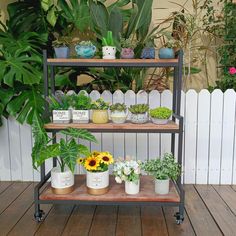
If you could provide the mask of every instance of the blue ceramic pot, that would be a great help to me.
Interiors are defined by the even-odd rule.
[[[54,49],[56,57],[57,58],[68,58],[69,56],[69,48],[67,47],[55,47]]]
[[[161,48],[159,51],[159,58],[162,59],[171,59],[175,58],[175,54],[173,48]]]
[[[147,47],[143,49],[141,54],[141,58],[144,59],[155,59],[155,48],[153,47]]]
[[[77,55],[79,58],[83,58],[88,59],[94,57],[94,55],[96,51],[96,47],[94,45],[88,46],[81,45],[77,45],[75,46],[75,50],[77,54]]]

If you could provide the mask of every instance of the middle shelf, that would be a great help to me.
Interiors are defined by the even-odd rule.
[[[67,124],[49,123],[45,125],[44,126],[47,131],[57,131],[65,129],[71,127],[71,128],[86,129],[92,132],[117,132],[124,133],[128,132],[133,133],[139,132],[138,133],[142,132],[149,133],[179,133],[179,125],[172,121],[169,121],[168,124],[164,125],[158,125],[150,122],[143,124],[135,124],[128,122],[121,124],[116,124],[111,122],[104,124],[96,124],[92,123],[84,124],[71,123]]]

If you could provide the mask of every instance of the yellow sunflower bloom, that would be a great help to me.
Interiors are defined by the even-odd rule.
[[[84,160],[85,159],[81,157],[77,159],[77,163],[81,165],[83,165]]]
[[[99,166],[99,161],[96,157],[92,156],[88,157],[87,157],[84,164],[85,169],[89,171],[96,170],[97,170],[97,169]]]
[[[100,152],[95,150],[95,151],[92,152],[92,156],[96,157],[101,154],[100,153]]]
[[[114,161],[112,155],[108,152],[101,152],[98,156],[97,158],[99,158],[102,164],[103,163],[107,165],[109,165],[113,163]]]

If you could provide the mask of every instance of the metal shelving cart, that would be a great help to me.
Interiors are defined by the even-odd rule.
[[[173,92],[173,99],[172,108],[173,112],[172,119],[167,125],[158,125],[150,123],[144,124],[133,124],[129,123],[121,124],[116,124],[110,123],[99,125],[91,123],[87,124],[58,124],[50,123],[45,125],[45,129],[53,134],[54,138],[57,131],[70,127],[87,129],[93,132],[111,132],[134,133],[171,133],[171,152],[175,155],[175,137],[178,133],[178,146],[177,157],[179,164],[182,164],[182,151],[183,129],[183,118],[180,114],[182,79],[183,53],[181,50],[176,53],[176,59],[117,59],[113,60],[93,59],[61,59],[47,58],[47,51],[43,51],[44,73],[44,93],[45,97],[49,95],[49,81],[50,83],[50,93],[55,94],[55,80],[54,67],[79,67],[82,69],[92,67],[144,67],[148,68],[165,67],[171,67],[174,69]],[[97,196],[90,195],[86,193],[85,180],[85,175],[76,176],[75,181],[75,192],[65,195],[56,195],[51,192],[49,184],[42,191],[42,188],[50,177],[50,172],[46,173],[44,163],[40,169],[41,180],[36,186],[34,191],[35,209],[34,219],[39,222],[43,219],[43,212],[40,208],[40,204],[81,204],[110,205],[135,204],[139,205],[143,204],[150,205],[163,205],[178,206],[179,210],[175,215],[177,224],[183,223],[184,217],[184,193],[183,186],[181,182],[181,176],[175,181],[171,182],[169,194],[162,196],[154,193],[154,190],[150,192],[150,185],[153,185],[150,176],[142,176],[141,180],[143,188],[140,193],[134,196],[124,196],[122,188],[114,190],[115,181],[111,180],[109,192],[105,195]],[[53,160],[53,167],[57,165],[55,157]],[[56,138],[52,141],[56,143]]]

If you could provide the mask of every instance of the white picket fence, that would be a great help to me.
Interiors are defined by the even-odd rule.
[[[236,154],[235,150],[236,144],[235,132],[236,116],[235,118],[236,93],[232,90],[227,90],[224,94],[219,90],[215,90],[211,95],[206,89],[198,93],[194,90],[190,90],[186,93],[182,92],[181,113],[184,117],[183,171],[183,179],[185,183],[210,184],[236,184]],[[27,125],[20,125],[13,119],[4,120],[4,125],[0,129],[0,180],[12,180],[35,181],[39,180],[39,172],[34,170],[33,171],[31,159],[32,139],[31,128]],[[130,133],[126,134],[122,133],[96,133],[95,135],[99,142],[98,144],[92,144],[88,142],[82,142],[89,146],[91,150],[106,150],[112,152],[115,158],[127,155],[143,160],[150,158],[154,158],[170,151],[170,134],[143,134]],[[132,91],[128,91],[124,94],[119,90],[112,94],[108,91],[104,91],[101,95],[96,91],[92,91],[90,95],[94,100],[101,97],[112,103],[123,102],[129,105],[137,103],[149,103],[151,108],[162,106],[172,107],[172,94],[168,89],[161,94],[157,91],[153,91],[148,93],[141,91],[136,94]],[[47,161],[46,166],[47,172],[52,166],[51,161]],[[77,167],[76,172],[82,171]]]

